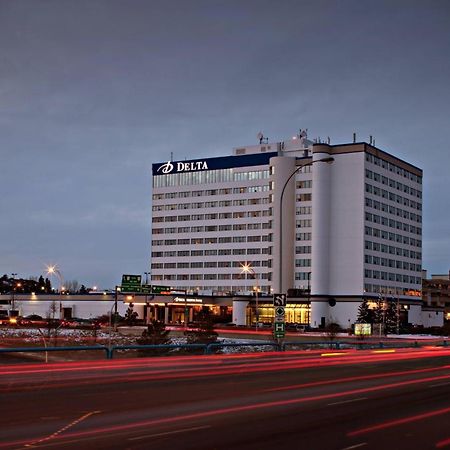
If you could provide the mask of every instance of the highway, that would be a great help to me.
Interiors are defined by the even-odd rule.
[[[0,429],[0,449],[52,448],[57,449],[179,449],[206,450],[244,449],[249,450],[274,449],[336,450],[371,449],[420,450],[450,447],[450,349],[431,347],[421,349],[277,352],[237,355],[183,356],[44,364],[36,363],[0,366],[0,400],[3,424]]]

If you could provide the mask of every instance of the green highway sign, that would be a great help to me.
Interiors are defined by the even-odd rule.
[[[122,274],[121,292],[130,292],[134,293],[141,292],[141,283],[142,279],[141,275],[134,275],[124,274],[123,276]]]
[[[152,286],[147,284],[143,284],[141,288],[141,292],[144,294],[151,294],[152,292]]]
[[[273,330],[275,338],[284,338],[285,336],[285,323],[283,322],[275,322],[274,324],[274,328]]]
[[[155,294],[170,294],[171,292],[171,288],[167,286],[158,286],[152,285],[152,293]]]

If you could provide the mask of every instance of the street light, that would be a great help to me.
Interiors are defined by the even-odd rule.
[[[47,266],[47,274],[50,275],[55,275],[58,277],[60,284],[59,295],[60,293],[60,316],[59,318],[61,319],[62,299],[63,292],[64,286],[64,282],[63,277],[61,273],[57,268],[56,265],[49,265],[51,266]]]
[[[258,295],[259,287],[258,278],[256,273],[252,266],[246,262],[246,263],[241,264],[242,269],[241,272],[246,274],[248,273],[252,274],[255,280],[255,285],[256,283],[255,289],[256,311],[256,327],[255,325],[256,330],[258,329],[259,317],[259,308],[258,299],[259,301]]]
[[[13,283],[12,295],[11,310],[15,311],[15,291],[17,286],[16,286],[15,282],[15,278],[17,275],[17,273],[12,273]]]
[[[332,163],[335,159],[332,157],[327,157],[318,160],[314,160],[309,162],[305,164],[299,165],[291,174],[287,179],[282,189],[280,199],[280,206],[279,204],[280,212],[280,217],[279,215],[280,220],[279,233],[280,233],[279,238],[279,290],[281,294],[283,286],[282,283],[282,236],[283,230],[282,226],[283,214],[283,199],[286,188],[289,182],[295,174],[305,167],[310,166],[318,162]]]

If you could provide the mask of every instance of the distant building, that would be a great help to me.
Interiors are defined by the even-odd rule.
[[[259,294],[288,293],[287,321],[309,323],[314,327],[322,327],[333,321],[345,327],[355,322],[359,304],[364,297],[375,301],[380,297],[398,301],[414,316],[421,312],[422,214],[422,170],[365,142],[335,145],[307,140],[306,131],[302,130],[296,137],[282,142],[269,143],[261,134],[257,145],[237,147],[231,156],[159,163],[153,164],[151,282],[206,295],[249,294],[258,289]],[[236,301],[233,305],[233,319],[237,324],[256,320],[254,300],[244,307]],[[259,318],[272,321],[273,313],[269,297],[259,298]],[[243,264],[251,264],[251,273],[243,273]],[[333,158],[333,163],[319,162]]]
[[[432,275],[428,280],[425,272],[422,284],[422,296],[424,303],[427,307],[442,308],[445,312],[445,319],[450,321],[450,270],[448,274]]]

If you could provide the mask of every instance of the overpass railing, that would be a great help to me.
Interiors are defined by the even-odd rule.
[[[270,347],[279,352],[293,350],[293,348],[325,348],[339,350],[349,349],[349,348],[362,350],[366,349],[401,348],[418,348],[422,345],[431,345],[428,341],[421,342],[416,340],[411,342],[385,342],[381,341],[377,343],[371,342],[320,341],[292,341],[278,342],[274,341],[251,343],[225,343],[217,342],[206,344],[190,344],[118,345],[107,346],[103,345],[79,346],[41,347],[30,347],[0,348],[0,354],[9,354],[13,353],[20,354],[34,353],[63,352],[95,351],[104,352],[107,359],[113,359],[116,353],[131,350],[135,350],[140,351],[142,355],[156,356],[168,352],[178,350],[200,351],[202,354],[209,355],[220,349],[229,348],[252,348],[253,350],[259,347]],[[449,346],[448,340],[434,341],[432,345],[445,347]]]

